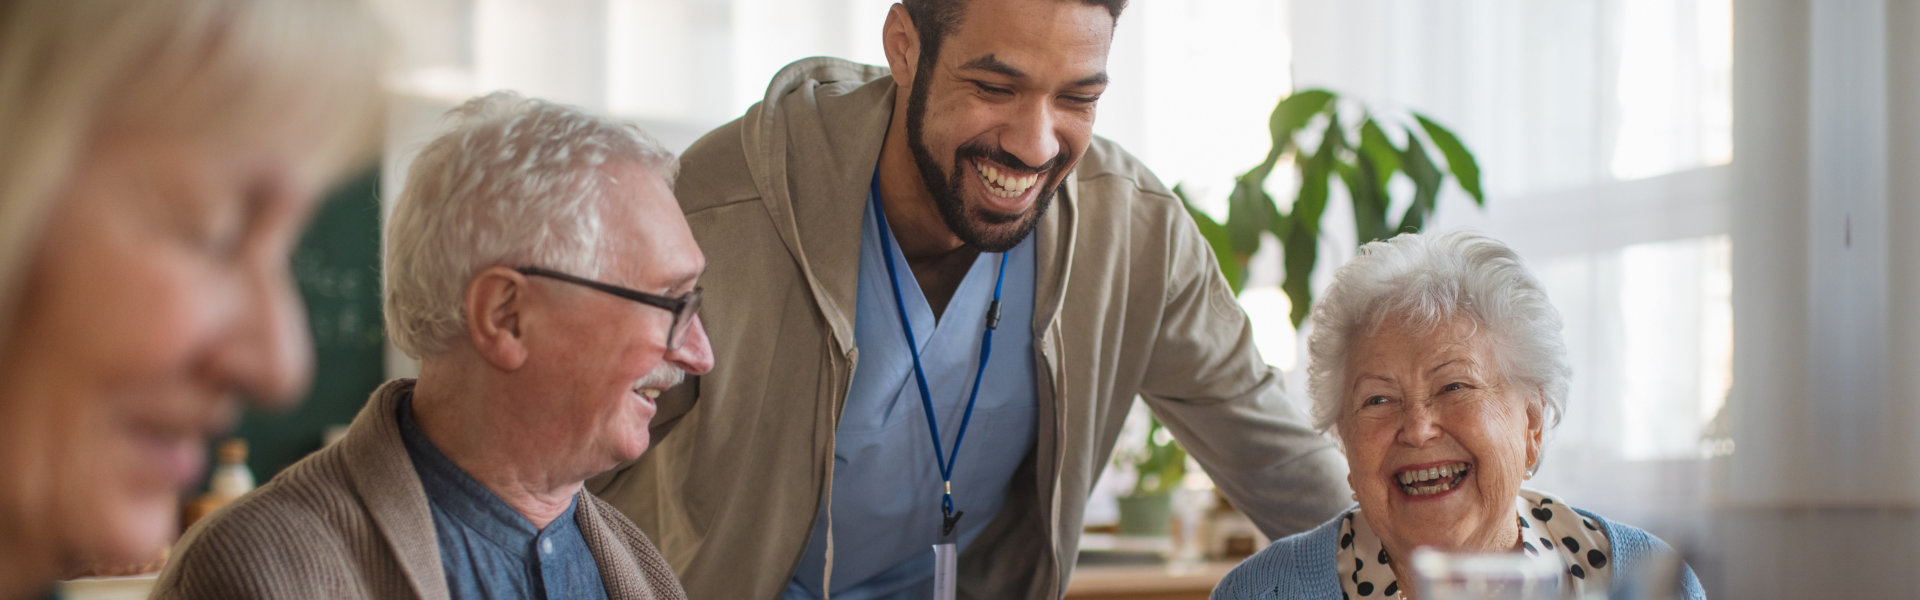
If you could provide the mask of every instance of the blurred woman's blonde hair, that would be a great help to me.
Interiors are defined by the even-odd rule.
[[[387,42],[370,8],[356,0],[7,0],[0,3],[0,348],[17,329],[23,284],[42,249],[64,242],[45,231],[76,169],[102,140],[130,132],[219,136],[275,136],[267,139],[299,141],[298,175],[321,183],[370,164],[384,121],[383,63]],[[0,443],[0,540],[14,549],[31,548],[44,555],[61,552],[59,523],[76,516],[62,513],[57,458],[46,449],[84,450],[87,442],[62,429],[57,398],[0,398]],[[25,564],[0,565],[0,597],[7,594],[8,574],[37,572]],[[0,560],[68,561],[72,556],[11,556],[0,546]]]
[[[10,0],[0,4],[0,341],[8,335],[24,271],[41,244],[59,242],[38,235],[74,164],[99,137],[132,127],[165,127],[212,135],[293,129],[310,138],[304,173],[325,180],[371,157],[384,117],[381,63],[386,42],[369,8],[354,0]]]

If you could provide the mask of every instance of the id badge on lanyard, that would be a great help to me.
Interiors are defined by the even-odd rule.
[[[957,546],[952,539],[948,538],[932,546],[935,556],[934,587],[934,600],[955,600],[957,585]]]
[[[940,535],[933,547],[935,558],[934,595],[935,600],[954,600],[957,587],[957,548],[955,530],[958,521],[964,512],[951,512],[944,517]]]
[[[991,353],[993,333],[997,327],[1000,313],[1000,298],[1008,258],[1006,252],[1001,253],[999,268],[989,308],[973,385],[950,454],[942,456],[942,444],[933,404],[904,300],[893,258],[891,236],[880,194],[879,177],[877,171],[870,186],[870,198],[896,305],[913,363],[914,374],[943,484],[942,504],[943,522],[938,542],[932,546],[935,554],[934,600],[954,600],[957,587],[957,559],[956,526],[964,511],[955,510],[952,487],[952,476],[959,449],[965,435]]]

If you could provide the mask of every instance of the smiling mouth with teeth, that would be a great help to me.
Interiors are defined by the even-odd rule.
[[[1411,496],[1429,496],[1449,491],[1460,485],[1471,470],[1471,466],[1463,461],[1424,469],[1416,469],[1399,472],[1394,475],[1402,491]]]
[[[657,400],[662,391],[658,389],[642,388],[635,388],[633,391],[651,400]]]
[[[1035,173],[1020,175],[1008,173],[990,164],[982,162],[975,162],[976,170],[982,182],[989,191],[995,195],[1004,198],[1017,198],[1022,196],[1039,181],[1040,173]]]

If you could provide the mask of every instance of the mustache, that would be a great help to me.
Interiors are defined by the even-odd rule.
[[[1067,161],[1067,155],[1064,149],[1049,160],[1037,166],[1029,165],[1018,157],[1000,147],[987,145],[985,142],[975,141],[960,146],[956,151],[956,155],[962,159],[981,159],[999,164],[1017,171],[1032,173],[1051,172],[1064,166]]]
[[[663,362],[647,375],[641,379],[635,387],[642,389],[648,388],[666,390],[678,385],[684,381],[686,374],[684,370],[670,363]]]

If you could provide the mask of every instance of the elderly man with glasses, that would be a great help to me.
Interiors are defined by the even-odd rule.
[[[158,588],[160,597],[279,598],[685,598],[671,570],[647,537],[616,509],[583,490],[583,480],[638,457],[647,448],[655,398],[690,374],[706,373],[714,361],[697,314],[704,260],[670,190],[675,158],[638,129],[555,104],[499,93],[470,101],[451,113],[452,128],[421,151],[389,221],[385,257],[387,329],[396,346],[421,361],[419,378],[392,380],[376,391],[343,440],[287,469],[261,489],[195,526],[182,541]]]

